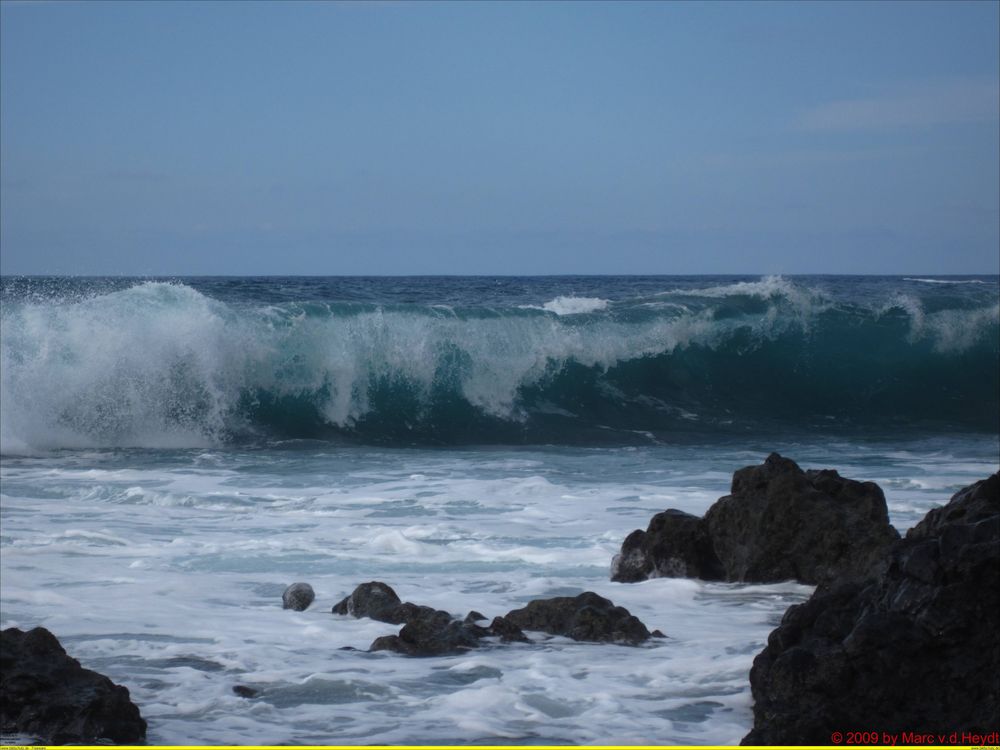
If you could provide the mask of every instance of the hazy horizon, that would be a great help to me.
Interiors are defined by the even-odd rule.
[[[793,278],[816,277],[843,277],[900,278],[929,276],[948,278],[979,277],[998,277],[998,273],[940,273],[928,271],[913,271],[888,274],[874,273],[784,273],[776,274],[754,273],[699,273],[677,274],[655,273],[650,274],[636,273],[629,274],[599,273],[562,273],[540,274],[497,273],[403,274],[381,273],[335,274],[302,274],[280,273],[244,274],[236,273],[214,274],[209,273],[133,274],[94,274],[2,273],[0,277],[7,278],[128,278],[160,280],[169,280],[179,278],[418,278],[596,278],[604,277],[615,278],[667,278],[696,277],[715,278],[742,277],[778,277]]]

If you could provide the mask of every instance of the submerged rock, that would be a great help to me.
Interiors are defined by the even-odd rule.
[[[754,704],[754,729],[743,739],[744,744],[828,744],[833,731],[868,728],[894,733],[984,733],[1000,727],[1000,547],[1000,473],[958,492],[945,507],[933,510],[892,549],[870,577],[819,590],[807,602],[790,608],[755,660],[750,675]]]
[[[385,583],[375,581],[359,585],[353,593],[333,607],[333,613],[365,617],[392,624],[404,624],[398,634],[379,637],[371,644],[370,651],[388,650],[412,656],[432,656],[459,653],[479,646],[482,638],[497,636],[502,642],[529,641],[515,625],[497,617],[488,628],[475,623],[487,619],[478,612],[471,612],[461,623],[445,611],[401,601],[393,589]]]
[[[406,624],[416,620],[426,620],[442,626],[452,621],[452,616],[447,612],[408,602],[402,602],[394,590],[384,582],[375,581],[358,585],[350,595],[334,606],[332,610],[334,614],[350,615],[358,618],[365,617],[392,624]]]
[[[864,577],[880,564],[891,544],[900,537],[890,523],[883,493],[876,484],[843,478],[834,470],[804,471],[793,461],[773,452],[761,466],[746,467],[734,473],[730,494],[716,501],[702,519],[673,509],[653,517],[647,530],[630,533],[612,564],[612,580],[630,582],[665,576],[762,583],[790,580],[823,585],[848,578]]]
[[[334,613],[366,617],[403,626],[398,634],[379,637],[371,644],[370,651],[388,650],[412,656],[432,656],[458,653],[479,647],[485,638],[498,638],[501,643],[531,642],[521,629],[538,630],[583,641],[610,642],[636,645],[651,637],[645,626],[625,609],[589,591],[578,596],[532,601],[525,607],[494,618],[487,627],[477,624],[488,619],[477,611],[470,612],[462,622],[443,611],[402,601],[387,584],[377,581],[363,584],[333,608]]]
[[[402,603],[395,591],[389,585],[376,581],[358,585],[352,593],[333,606],[332,610],[333,614],[350,615],[358,618],[367,617],[381,621],[397,623],[403,620],[390,620],[384,619],[389,613]]]
[[[131,701],[128,689],[91,670],[82,668],[78,661],[68,656],[55,636],[46,629],[39,627],[26,632],[13,627],[0,632],[0,728],[3,732],[29,735],[49,744],[83,743],[90,744],[106,741],[123,744],[144,742],[147,724]]]
[[[518,627],[504,618],[496,616],[489,627],[483,627],[470,622],[453,620],[446,622],[434,617],[418,617],[406,623],[397,635],[384,636],[374,640],[369,651],[388,650],[412,656],[435,656],[459,653],[482,646],[481,639],[489,637],[498,637],[501,643],[520,642],[531,643]]]
[[[285,589],[282,596],[283,608],[298,611],[303,611],[311,605],[315,598],[315,593],[311,585],[307,583],[298,582],[292,584]]]
[[[523,608],[511,611],[504,617],[507,621],[524,630],[535,630],[568,637],[580,641],[610,642],[634,645],[650,639],[650,634],[646,627],[625,608],[614,605],[611,601],[591,592],[586,592],[575,597],[560,597],[532,601]]]
[[[233,693],[241,697],[249,699],[255,698],[259,695],[259,691],[257,689],[243,685],[235,685],[232,689]]]
[[[378,581],[373,581],[357,586],[351,594],[335,605],[332,610],[333,614],[349,615],[359,618],[365,617],[392,624],[403,624],[418,617],[444,617],[446,622],[451,620],[451,616],[445,612],[407,602],[402,602],[394,590],[386,584]]]
[[[412,656],[434,656],[458,653],[478,647],[485,629],[466,623],[455,621],[442,622],[435,618],[415,618],[403,626],[398,635],[391,635],[378,638],[371,644],[370,651],[388,650]]]
[[[489,635],[500,637],[500,642],[505,643],[515,642],[530,643],[530,640],[514,622],[502,616],[498,616],[493,619],[488,629]]]

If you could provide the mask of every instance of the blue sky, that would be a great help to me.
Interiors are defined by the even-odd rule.
[[[1000,272],[1000,16],[1000,2],[611,3],[365,2],[326,3],[66,2],[2,0],[0,9],[0,273],[163,274],[986,273]]]

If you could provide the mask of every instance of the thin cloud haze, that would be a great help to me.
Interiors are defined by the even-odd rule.
[[[834,101],[818,106],[803,113],[797,123],[801,129],[809,131],[847,131],[878,130],[987,122],[996,122],[1000,116],[1000,80],[974,81],[927,82],[882,96]]]
[[[964,207],[1000,205],[1000,130],[997,83],[1000,55],[1000,2],[562,3],[108,2],[0,3],[0,274],[620,274],[691,273],[997,273],[1000,226],[995,215]]]

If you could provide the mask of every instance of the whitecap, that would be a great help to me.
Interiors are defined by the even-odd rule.
[[[559,296],[539,306],[535,305],[521,305],[519,309],[531,309],[542,310],[553,313],[559,316],[586,314],[600,311],[608,308],[610,300],[592,297]]]

